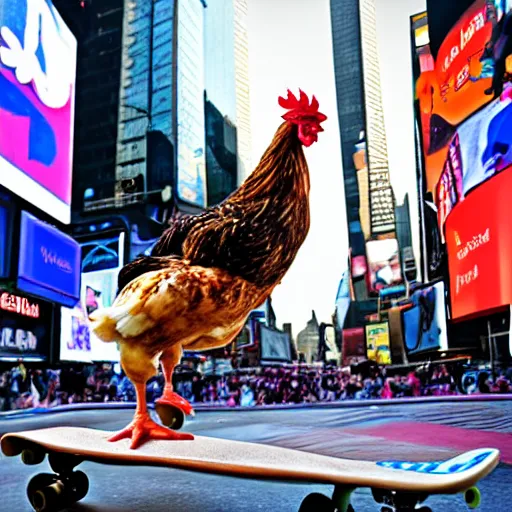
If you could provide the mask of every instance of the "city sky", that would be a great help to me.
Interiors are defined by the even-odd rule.
[[[277,103],[277,97],[285,92],[288,87],[297,92],[299,87],[309,94],[315,94],[320,102],[320,108],[329,118],[324,124],[325,132],[320,134],[319,142],[305,149],[311,176],[311,211],[312,221],[309,235],[287,276],[272,295],[278,323],[292,322],[295,337],[304,327],[314,308],[319,321],[330,322],[340,278],[347,267],[348,246],[340,144],[335,89],[329,0],[250,0],[248,17],[253,149],[253,162],[257,162],[268,145],[281,121],[282,110]],[[388,140],[389,163],[392,183],[399,204],[403,201],[404,193],[409,192],[412,205],[416,205],[415,159],[413,123],[412,73],[409,40],[409,17],[425,9],[425,0],[376,0],[377,24],[384,114]],[[418,226],[417,208],[412,207],[412,226]],[[419,255],[419,235],[413,230],[415,252]]]
[[[249,11],[248,15],[252,130],[253,144],[253,163],[257,163],[272,139],[284,112],[277,102],[278,96],[286,93],[287,87],[297,94],[299,87],[309,95],[315,94],[320,104],[320,111],[328,116],[318,142],[305,150],[311,177],[311,226],[309,234],[292,267],[283,281],[273,294],[273,305],[276,311],[278,326],[285,322],[292,322],[294,337],[304,328],[314,308],[320,321],[331,322],[338,285],[347,264],[348,249],[341,155],[336,102],[329,4],[329,0],[249,0]]]

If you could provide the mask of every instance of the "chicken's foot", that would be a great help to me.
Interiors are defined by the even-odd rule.
[[[149,440],[193,440],[194,436],[191,434],[177,432],[162,426],[153,421],[148,413],[145,394],[145,383],[137,383],[135,385],[137,396],[137,407],[133,421],[124,429],[110,437],[108,441],[115,442],[127,438],[131,439],[131,443],[130,448],[134,450]]]

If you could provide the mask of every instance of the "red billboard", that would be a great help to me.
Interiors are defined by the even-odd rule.
[[[454,320],[506,306],[512,303],[512,232],[508,221],[512,216],[512,202],[509,197],[512,186],[512,166],[475,189],[451,212],[446,221],[445,228],[450,278],[450,289],[452,316]]]

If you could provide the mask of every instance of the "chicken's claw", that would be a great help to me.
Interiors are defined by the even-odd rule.
[[[159,425],[150,418],[148,413],[143,415],[137,415],[133,421],[126,428],[115,434],[108,439],[110,442],[114,442],[129,438],[131,441],[130,449],[136,449],[146,442],[150,440],[194,440],[194,435],[187,433],[180,433]]]

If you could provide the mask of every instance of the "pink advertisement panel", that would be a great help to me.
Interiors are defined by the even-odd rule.
[[[0,4],[0,184],[4,186],[62,222],[69,223],[70,219],[75,84],[77,41],[64,23],[50,0],[11,0]]]

